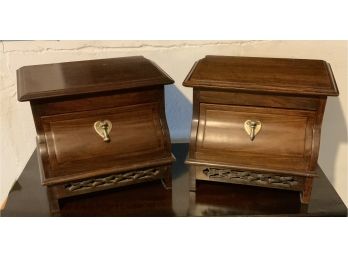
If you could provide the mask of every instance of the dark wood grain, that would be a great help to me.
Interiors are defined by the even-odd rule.
[[[229,105],[229,104],[234,105],[250,106],[269,107],[275,108],[298,109],[300,105],[300,108],[306,110],[317,110],[321,104],[321,100],[326,98],[325,96],[311,97],[312,98],[300,96],[279,95],[266,94],[261,96],[256,93],[252,93],[232,92],[224,91],[224,94],[221,94],[221,90],[214,90],[200,89],[200,96],[201,102],[208,103],[222,104]]]
[[[318,170],[318,177],[314,179],[311,200],[308,205],[301,205],[299,192],[233,184],[217,183],[206,181],[197,181],[197,192],[189,192],[189,174],[190,166],[184,163],[188,150],[188,144],[174,144],[172,150],[177,160],[173,165],[171,171],[173,178],[172,190],[165,190],[159,181],[150,182],[65,198],[60,200],[60,216],[210,216],[336,216],[347,216],[347,208],[338,195],[322,171]],[[39,166],[35,151],[10,193],[5,209],[1,211],[1,216],[9,217],[36,216],[50,216],[50,205],[54,204],[45,188],[40,185]]]
[[[38,99],[52,98],[52,97],[77,95],[118,90],[123,89],[136,88],[157,85],[171,84],[174,82],[164,71],[151,61],[141,56],[104,59],[59,63],[38,65],[29,66],[25,66],[17,70],[18,100],[23,101]]]
[[[320,133],[327,95],[338,95],[338,90],[330,66],[324,61],[274,58],[235,57],[221,56],[208,56],[196,62],[183,83],[184,86],[193,87],[193,114],[191,132],[190,147],[187,162],[193,166],[191,170],[192,176],[191,189],[195,191],[195,180],[212,180],[221,182],[245,184],[259,186],[285,188],[282,183],[268,183],[277,179],[265,174],[277,174],[281,177],[287,175],[296,177],[299,182],[295,189],[302,192],[302,199],[304,203],[308,203],[310,199],[311,184],[316,174],[320,140]],[[245,130],[244,123],[248,120],[258,121],[262,127],[255,139],[251,140]],[[238,171],[253,172],[259,173],[261,180],[249,176],[249,181],[239,177],[234,177]],[[216,167],[218,172],[213,176],[206,176],[202,171]]]
[[[170,137],[164,110],[164,84],[173,82],[161,69],[149,60],[142,57],[126,57],[120,58],[40,65],[24,67],[18,70],[18,97],[21,102],[29,99],[31,106],[37,133],[37,145],[42,184],[47,186],[54,212],[58,213],[58,199],[66,197],[154,180],[163,179],[170,185],[169,167],[175,159],[171,153]],[[112,126],[107,143],[94,129],[94,122],[108,120]],[[69,190],[79,186],[79,190]]]
[[[200,112],[200,125],[197,132],[196,153],[196,159],[208,160],[212,163],[217,162],[227,163],[232,162],[236,166],[253,166],[259,168],[285,170],[303,171],[308,173],[309,169],[309,158],[312,152],[312,137],[311,133],[314,121],[314,112],[282,109],[250,107],[246,107],[223,105],[214,105],[201,103]],[[256,119],[262,121],[262,128],[255,140],[251,141],[243,128],[244,121],[249,119]],[[259,158],[263,158],[269,160],[266,162],[254,161]],[[221,153],[218,155],[214,154],[217,152]]]
[[[42,123],[47,141],[47,146],[50,164],[47,175],[51,176],[71,174],[85,170],[88,166],[92,171],[98,167],[112,167],[120,163],[124,159],[134,159],[134,164],[138,158],[139,162],[143,157],[148,160],[163,158],[171,158],[170,153],[165,147],[163,133],[159,119],[159,107],[158,103],[152,103],[135,106],[129,106],[121,108],[103,109],[95,111],[69,113],[55,116],[50,116],[42,117]],[[110,142],[106,143],[101,138],[94,130],[92,126],[96,120],[109,120],[113,123],[113,128],[110,132]]]
[[[210,88],[236,91],[281,93],[300,95],[326,95],[338,96],[338,90],[329,65],[325,61],[319,60],[294,59],[276,58],[244,57],[219,56],[208,56],[198,61],[183,83],[186,86],[205,88]]]

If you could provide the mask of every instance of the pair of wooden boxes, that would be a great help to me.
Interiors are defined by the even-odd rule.
[[[142,57],[118,58],[21,67],[17,72],[19,101],[30,101],[37,132],[37,150],[41,166],[42,184],[47,186],[52,199],[52,210],[59,210],[58,199],[71,196],[162,178],[168,186],[171,182],[170,166],[175,159],[171,152],[170,138],[164,111],[164,85],[175,82],[154,63]],[[192,190],[195,190],[196,179],[270,187],[302,191],[302,202],[308,203],[313,179],[317,165],[321,125],[327,96],[339,94],[329,65],[325,61],[315,60],[281,59],[219,56],[207,56],[195,64],[183,84],[193,88],[193,113],[190,146],[187,162],[192,165]]]

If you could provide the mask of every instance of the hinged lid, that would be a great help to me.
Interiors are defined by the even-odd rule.
[[[127,57],[117,58],[70,62],[29,66],[23,67],[17,70],[18,101],[23,101],[56,97],[117,90],[131,88],[170,84],[175,83],[168,75],[155,64],[149,60],[141,56]]]
[[[320,60],[294,59],[270,58],[244,57],[220,56],[208,56],[196,62],[191,71],[183,83],[184,86],[206,88],[220,89],[234,91],[248,91],[256,92],[307,95],[323,95],[338,96],[338,90],[330,66],[327,62]]]

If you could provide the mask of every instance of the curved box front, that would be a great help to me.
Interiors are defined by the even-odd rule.
[[[315,113],[314,111],[256,107],[223,105],[200,103],[200,114],[197,133],[195,159],[212,164],[216,163],[221,165],[256,169],[261,170],[291,170],[297,172],[308,172],[310,160],[312,153],[313,132],[315,120]],[[260,130],[252,141],[245,128],[245,122],[249,120],[260,122]]]
[[[47,186],[47,193],[50,200],[50,209],[53,214],[59,213],[59,199],[72,196],[161,179],[164,185],[171,186],[171,175],[169,167],[175,159],[171,152],[170,137],[164,110],[164,85],[175,83],[163,70],[150,60],[140,56],[126,57],[35,65],[22,67],[17,70],[18,101],[30,101],[37,134],[37,150],[42,184]]]
[[[44,170],[46,178],[51,178],[89,172],[87,171],[101,172],[110,170],[116,173],[118,169],[124,171],[123,167],[145,162],[149,163],[160,159],[171,158],[170,150],[167,144],[164,140],[166,136],[160,121],[160,103],[148,103],[144,104],[71,113],[40,117],[44,132],[46,141],[45,145],[48,155],[46,169]],[[109,133],[110,141],[105,143],[102,136],[97,133],[94,127],[94,122],[108,120],[112,123],[112,127]]]
[[[317,163],[319,152],[321,127],[327,96],[338,96],[338,89],[330,65],[322,60],[228,56],[207,56],[196,62],[182,84],[193,88],[193,113],[189,153],[187,163],[192,165],[191,174],[191,190],[196,190],[196,180],[206,180],[301,191],[301,203],[309,203],[311,189],[318,165]]]

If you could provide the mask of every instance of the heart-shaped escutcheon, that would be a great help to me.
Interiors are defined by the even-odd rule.
[[[104,142],[110,142],[110,137],[109,135],[112,128],[112,124],[111,121],[107,120],[103,120],[105,121],[96,121],[94,124],[94,128],[97,133],[102,137]]]

